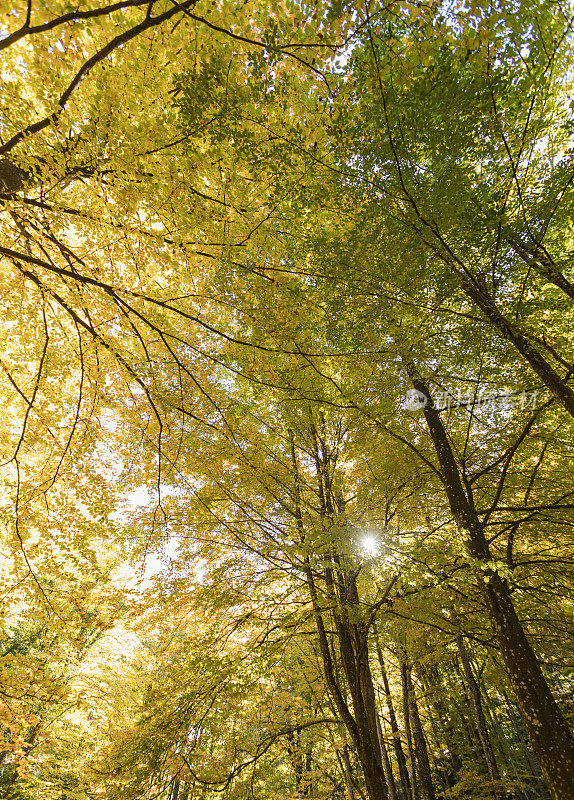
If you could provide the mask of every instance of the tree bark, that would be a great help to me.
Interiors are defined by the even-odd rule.
[[[429,710],[432,709],[441,723],[441,738],[448,748],[451,772],[448,776],[451,787],[456,781],[462,765],[462,758],[459,752],[459,737],[452,719],[450,705],[445,700],[444,687],[436,664],[424,665],[418,661],[415,665],[417,674],[425,689]]]
[[[457,688],[460,692],[463,700],[462,704],[457,704],[462,726],[472,755],[476,759],[481,758],[481,747],[477,735],[476,728],[472,723],[472,705],[466,689],[465,680],[461,670],[458,657],[454,657],[452,661],[453,668],[456,673],[459,683]]]
[[[465,536],[469,554],[477,562],[482,562],[486,565],[475,571],[489,614],[496,640],[504,661],[507,673],[529,736],[553,800],[571,800],[574,783],[574,736],[546,681],[538,661],[516,613],[507,581],[485,564],[492,561],[490,549],[472,498],[467,496],[451,446],[440,416],[431,401],[423,410],[439,463],[441,477],[455,523]],[[405,360],[405,365],[415,389],[430,398],[429,389],[419,376],[412,362]]]

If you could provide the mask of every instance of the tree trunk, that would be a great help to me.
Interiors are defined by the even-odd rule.
[[[287,748],[294,774],[295,790],[295,794],[298,798],[303,796],[303,775],[304,771],[303,756],[301,745],[301,731],[298,727],[295,731],[287,734]]]
[[[312,570],[307,563],[305,570],[314,612],[326,683],[353,742],[363,770],[369,800],[386,800],[387,792],[376,726],[376,713],[374,689],[368,664],[368,653],[366,641],[353,645],[349,621],[338,619],[335,612],[338,644],[341,652],[343,668],[350,690],[353,707],[353,713],[346,702],[335,675],[333,660],[326,632]]]
[[[415,769],[415,760],[412,737],[409,695],[408,689],[407,670],[406,662],[401,659],[400,663],[402,691],[403,714],[404,720],[408,759],[408,764],[411,792],[410,791],[411,800],[418,800],[418,787]]]
[[[479,687],[474,677],[462,636],[458,634],[456,641],[468,688],[473,709],[478,733],[485,760],[487,765],[489,776],[492,781],[500,781],[501,778],[483,712],[480,691]]]
[[[515,612],[507,583],[495,572],[485,584],[495,634],[509,674],[510,682],[514,692],[532,744],[552,797],[556,800],[571,800],[574,783],[574,737],[546,682],[539,664]]]
[[[462,726],[473,758],[477,759],[481,757],[481,749],[480,742],[477,738],[476,728],[472,723],[472,705],[467,693],[465,681],[459,664],[459,660],[456,656],[452,662],[453,667],[459,682],[457,690],[461,695],[464,702],[460,705],[457,704]]]
[[[376,650],[382,677],[385,695],[386,703],[388,709],[394,753],[396,757],[402,791],[405,800],[409,797],[410,791],[410,783],[406,758],[402,748],[399,729],[392,699],[384,660],[375,625],[373,625],[375,636]]]
[[[435,705],[430,703],[427,694],[427,687],[425,684],[425,709],[436,752],[442,755],[443,746],[445,742],[446,738],[444,731],[444,719],[436,711]],[[432,747],[429,747],[429,752],[432,758],[436,779],[441,781],[442,787],[442,791],[446,791],[454,786],[457,782],[459,768],[454,772],[452,754],[449,749],[449,755],[448,764],[444,763],[440,756],[435,755]],[[435,714],[437,714],[437,719],[435,719]],[[437,720],[441,721],[437,724]]]
[[[452,719],[450,704],[446,702],[443,683],[436,664],[424,665],[418,661],[415,665],[418,677],[425,689],[429,711],[434,710],[436,716],[441,723],[441,737],[436,737],[445,743],[449,753],[450,772],[447,777],[451,786],[455,784],[463,762],[459,750],[459,737]],[[446,773],[447,767],[443,767]]]
[[[486,603],[496,640],[504,661],[507,673],[534,750],[536,754],[553,800],[571,800],[574,783],[574,735],[554,698],[515,611],[507,581],[489,567],[476,569],[477,579]],[[441,476],[454,520],[461,531],[465,534],[469,553],[478,562],[491,562],[492,558],[485,534],[472,499],[466,494],[450,442],[438,413],[431,401],[423,410],[439,463]],[[420,378],[412,362],[404,360],[415,389],[431,398],[428,388]]]
[[[413,739],[414,748],[422,800],[436,800],[426,742],[417,704],[411,674],[411,670],[410,666],[403,662],[404,666],[404,675],[407,691],[409,715]]]
[[[342,666],[352,700],[352,712],[347,704],[335,674],[335,666],[324,623],[322,606],[309,558],[305,558],[304,569],[315,618],[326,683],[353,743],[363,770],[369,800],[387,800],[387,790],[377,730],[377,711],[368,650],[368,627],[361,619],[362,614],[354,570],[337,551],[334,541],[329,553],[325,558],[322,576],[326,586],[328,613],[332,614]],[[331,501],[333,494],[329,476],[323,467],[329,460],[329,453],[323,451],[320,458],[316,449],[315,456],[321,516],[329,536],[335,514]],[[295,478],[293,493],[296,523],[302,542],[304,537],[299,491],[299,474],[292,432],[290,432],[292,461]],[[315,428],[311,426],[311,432],[316,443],[318,438]]]
[[[377,730],[381,752],[382,763],[388,790],[389,800],[398,800],[397,790],[390,761],[388,755],[385,742],[384,741],[380,724],[380,720],[377,713],[376,721],[377,723]]]
[[[346,784],[348,800],[355,800],[351,767],[347,745],[345,745],[340,752]]]

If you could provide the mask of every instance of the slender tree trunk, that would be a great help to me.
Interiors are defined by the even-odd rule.
[[[411,800],[418,800],[418,786],[415,768],[415,759],[413,745],[409,696],[407,674],[407,666],[405,661],[401,658],[400,662],[402,693],[403,714],[405,727],[405,733],[407,748],[408,764],[411,792]]]
[[[451,772],[450,777],[450,785],[456,784],[457,776],[462,766],[462,759],[459,753],[459,737],[452,719],[450,706],[445,700],[444,686],[438,669],[435,664],[427,665],[417,662],[415,666],[419,679],[424,686],[431,722],[433,718],[429,711],[434,710],[436,716],[441,722],[441,736],[437,736],[437,743],[441,740],[445,743],[448,749]]]
[[[407,691],[409,714],[416,760],[421,792],[422,800],[436,800],[426,742],[417,704],[411,674],[411,668],[405,663],[405,679]]]
[[[303,794],[303,789],[302,785],[304,768],[303,767],[303,756],[301,748],[301,732],[299,728],[294,731],[287,734],[287,748],[294,774],[295,784],[295,795],[300,798]]]
[[[343,666],[349,686],[353,703],[353,714],[347,705],[334,674],[333,659],[330,649],[311,568],[307,565],[306,572],[316,620],[318,636],[326,682],[355,747],[363,770],[368,794],[371,800],[386,800],[387,795],[385,778],[382,765],[374,712],[374,690],[370,678],[370,674],[360,677],[360,673],[365,671],[365,664],[357,665],[352,658],[352,647],[345,626],[341,625],[338,634],[339,645],[344,653]]]
[[[516,789],[517,800],[534,800],[533,790],[531,786],[524,787],[524,775],[521,775],[517,767],[516,759],[512,751],[513,743],[508,740],[503,727],[497,715],[496,710],[492,707],[484,684],[481,684],[480,688],[484,701],[484,707],[485,715],[490,722],[491,729],[495,730],[497,734],[497,739],[504,762],[508,771],[513,773],[515,781],[520,788]],[[546,786],[545,791],[539,795],[537,794],[535,800],[550,800]]]
[[[446,791],[454,786],[457,781],[457,774],[460,767],[454,773],[453,766],[453,761],[449,757],[449,764],[445,765],[434,753],[432,748],[428,748],[431,755],[435,773],[442,785],[442,791]],[[429,702],[427,696],[425,696],[425,708],[437,753],[441,753],[445,742],[444,725],[439,725],[443,730],[439,733],[439,726],[437,720],[445,721],[436,711],[434,705]],[[425,685],[425,694],[428,688]],[[437,714],[437,719],[435,719],[435,714]]]
[[[387,791],[377,730],[375,694],[369,662],[367,627],[363,622],[354,622],[354,615],[360,616],[360,604],[353,570],[346,568],[334,546],[326,560],[322,575],[326,585],[328,606],[335,625],[337,643],[352,702],[352,712],[345,700],[335,674],[335,665],[328,639],[319,596],[312,567],[307,556],[304,569],[315,618],[326,683],[353,743],[363,770],[369,800],[387,800]],[[329,460],[329,454],[316,452],[315,456],[321,514],[328,535],[331,529],[334,511],[331,505],[332,490],[324,466]],[[292,431],[290,432],[292,461],[295,478],[293,493],[296,523],[301,541],[305,541],[300,504],[299,475]],[[316,442],[318,436],[312,425],[311,432]]]
[[[334,615],[342,664],[352,700],[354,714],[360,734],[360,745],[358,749],[369,793],[373,800],[386,797],[386,784],[377,729],[377,714],[375,696],[368,660],[368,649],[366,636],[349,620],[343,610],[344,616]]]
[[[355,800],[351,766],[347,746],[346,744],[339,753],[342,761],[348,800]]]
[[[481,754],[480,742],[477,738],[476,728],[472,723],[472,708],[470,700],[467,693],[465,681],[459,663],[459,659],[455,657],[452,662],[455,672],[460,683],[457,687],[457,692],[461,693],[464,702],[458,708],[462,726],[473,757],[480,758]]]
[[[554,800],[571,800],[574,783],[574,737],[545,680],[539,664],[515,612],[507,583],[494,572],[487,584],[486,589],[497,638],[529,737],[539,761],[551,794]]]
[[[486,603],[496,640],[504,661],[507,673],[530,739],[537,756],[553,800],[572,800],[572,788],[574,784],[574,736],[547,683],[537,659],[516,613],[507,581],[489,567],[476,570],[477,579]],[[439,463],[441,476],[455,522],[466,537],[469,554],[478,561],[488,563],[492,558],[484,530],[471,497],[467,496],[449,440],[438,412],[431,400],[423,410]],[[412,361],[404,360],[415,389],[427,397],[431,397],[428,387],[420,378]]]
[[[377,723],[377,730],[381,752],[381,759],[387,785],[389,800],[398,800],[397,790],[390,761],[388,755],[382,732],[379,718],[377,713],[376,721]]]
[[[483,712],[480,691],[479,687],[474,677],[462,636],[458,635],[456,640],[473,708],[478,734],[486,763],[490,779],[494,781],[500,781],[501,778]]]
[[[395,753],[401,786],[405,800],[409,797],[410,791],[410,783],[406,758],[402,748],[400,734],[394,707],[384,660],[377,632],[375,626],[373,625],[375,636],[376,650],[383,682],[386,703],[389,715],[393,747]]]

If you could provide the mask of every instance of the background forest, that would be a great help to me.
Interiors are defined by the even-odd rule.
[[[574,7],[565,0],[277,0],[4,0],[0,4],[0,268],[1,274],[0,419],[0,798],[23,800],[571,800],[574,795],[574,656],[572,644],[574,361]]]

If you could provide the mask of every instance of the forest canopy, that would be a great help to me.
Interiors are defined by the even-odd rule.
[[[352,0],[116,0],[4,0],[0,4],[0,394],[0,799],[22,800],[572,800],[574,789],[573,513],[574,353],[574,7],[563,0]]]

